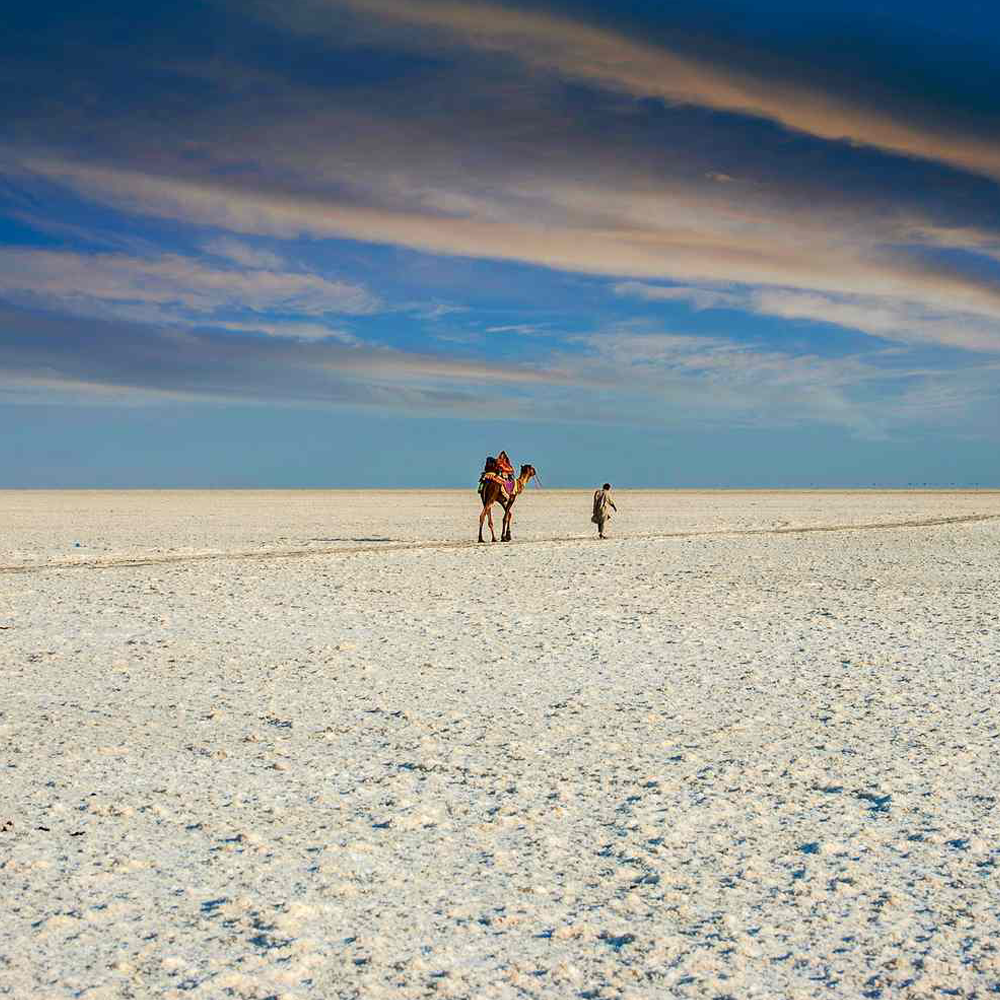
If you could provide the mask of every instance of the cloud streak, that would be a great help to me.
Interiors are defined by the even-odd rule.
[[[53,395],[87,393],[97,398],[125,392],[132,400],[146,391],[153,400],[170,394],[179,398],[307,403],[337,403],[405,409],[413,407],[447,411],[459,406],[487,411],[518,406],[523,391],[570,385],[570,377],[556,366],[504,365],[327,340],[320,342],[252,335],[251,324],[237,334],[206,327],[184,330],[102,319],[79,319],[21,309],[0,303],[0,370],[8,394],[45,385]]]
[[[947,374],[913,366],[894,354],[826,358],[806,352],[782,351],[727,339],[620,328],[582,336],[534,364],[497,364],[329,341],[309,342],[209,329],[177,330],[127,322],[73,319],[0,305],[0,401],[151,404],[169,400],[344,406],[391,411],[552,420],[597,419],[651,425],[782,427],[807,421],[845,428],[861,437],[882,438],[907,422],[958,417],[957,399],[987,398],[990,381],[1000,366],[982,366]],[[886,396],[885,384],[898,387]]]
[[[905,298],[822,294],[785,288],[719,290],[650,285],[639,282],[624,282],[613,286],[617,295],[637,298],[647,302],[687,302],[699,310],[723,308],[789,320],[805,320],[864,332],[882,339],[914,344],[940,344],[971,351],[1000,354],[1000,320],[956,309],[938,310]]]
[[[759,117],[822,139],[862,144],[903,155],[931,160],[1000,180],[1000,144],[993,138],[983,138],[934,121],[918,122],[878,107],[805,85],[718,64],[663,47],[643,43],[622,34],[563,17],[507,8],[494,4],[473,4],[435,0],[329,0],[325,3],[265,7],[270,15],[288,24],[322,29],[322,7],[347,7],[369,16],[393,19],[402,25],[439,31],[463,47],[508,55],[530,66],[635,96]],[[303,12],[312,11],[312,20],[303,21]]]
[[[203,181],[48,161],[32,161],[29,169],[121,209],[218,226],[239,232],[290,238],[298,236],[343,236],[371,242],[402,245],[427,252],[528,262],[555,269],[598,275],[622,275],[690,282],[771,286],[858,297],[900,299],[943,311],[953,310],[959,301],[963,313],[1000,320],[1000,282],[906,253],[871,245],[831,242],[812,231],[775,220],[773,225],[700,230],[626,220],[599,228],[552,208],[552,222],[498,221],[354,205],[327,198],[229,186]],[[264,284],[301,286],[305,302],[318,309],[323,297],[309,280],[267,277]],[[348,291],[345,304],[360,310],[368,307]]]
[[[958,368],[947,372],[918,364],[892,347],[881,352],[827,357],[807,351],[781,350],[725,338],[671,334],[624,327],[580,337],[589,354],[578,364],[580,373],[596,368],[610,373],[615,384],[629,388],[608,411],[616,410],[620,418],[646,422],[661,420],[675,425],[692,421],[718,427],[790,427],[803,421],[845,428],[859,437],[883,440],[904,427],[959,422],[972,407],[996,409],[995,377],[1000,370],[1000,362]]]
[[[615,294],[624,297],[633,297],[649,302],[685,302],[700,310],[730,307],[740,307],[745,305],[745,298],[733,292],[704,288],[681,286],[666,287],[646,284],[641,282],[631,281],[618,283],[614,287]]]
[[[248,245],[243,242],[229,237],[221,236],[205,243],[202,248],[209,254],[248,269],[272,271],[281,271],[285,266],[285,261],[276,253]]]
[[[255,269],[218,268],[176,253],[143,258],[117,253],[88,253],[8,247],[0,249],[0,295],[84,314],[109,313],[155,316],[164,319],[216,313],[225,310],[289,312],[312,317],[328,314],[367,315],[379,308],[378,299],[356,283],[329,280],[314,274]],[[239,244],[227,240],[227,248]],[[244,264],[249,259],[241,252]]]

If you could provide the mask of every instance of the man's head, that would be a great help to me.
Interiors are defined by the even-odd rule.
[[[602,489],[605,490],[610,490],[611,488],[611,484],[609,483],[604,483]]]

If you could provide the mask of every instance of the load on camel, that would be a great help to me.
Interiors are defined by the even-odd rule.
[[[480,478],[478,491],[483,505],[479,520],[479,543],[484,542],[483,533],[483,521],[488,521],[492,542],[497,542],[492,515],[493,504],[500,504],[504,512],[502,527],[501,541],[511,541],[510,529],[513,505],[517,497],[533,477],[537,477],[536,469],[530,464],[521,465],[520,476],[514,479],[514,469],[505,451],[501,451],[497,457],[487,457],[485,467]]]

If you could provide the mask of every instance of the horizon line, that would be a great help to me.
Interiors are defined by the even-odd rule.
[[[475,486],[341,485],[337,486],[217,485],[152,485],[106,486],[64,485],[55,486],[0,485],[0,492],[277,492],[399,492],[415,493],[464,492],[477,493]],[[611,486],[618,491],[677,492],[838,492],[879,491],[908,492],[1000,492],[1000,484],[957,484],[911,483],[906,485],[872,484],[749,485],[641,485]],[[572,492],[596,488],[593,484],[581,485],[561,485],[532,488],[531,493]]]

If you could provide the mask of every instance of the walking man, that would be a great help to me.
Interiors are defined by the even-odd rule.
[[[602,539],[606,537],[605,527],[612,515],[612,511],[617,512],[617,508],[611,496],[611,486],[608,482],[600,489],[594,492],[592,522],[598,526],[598,537]]]

